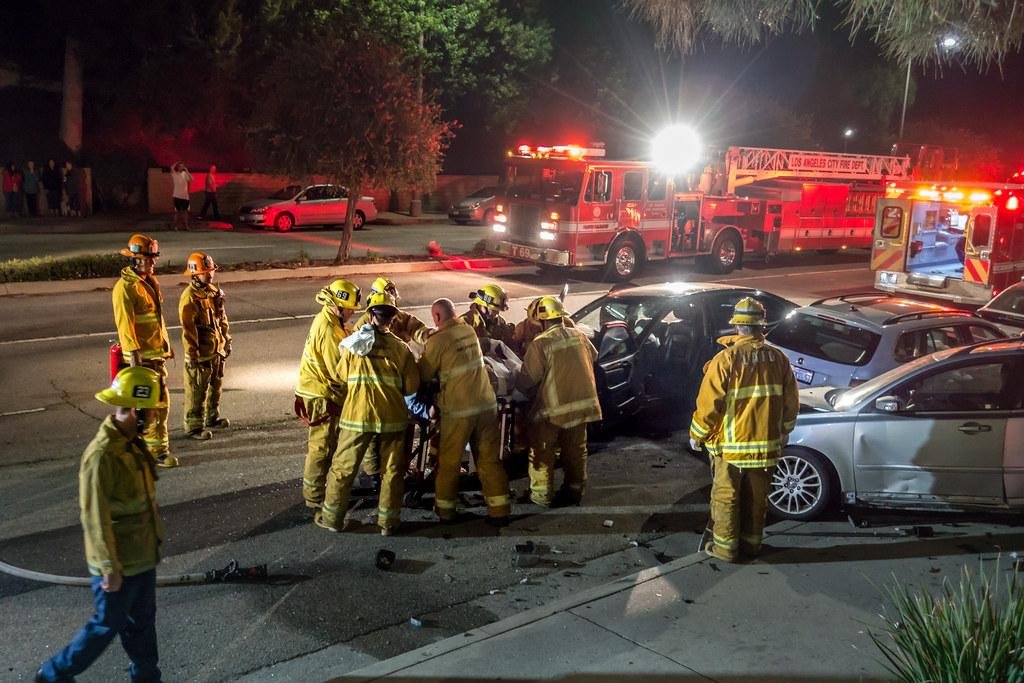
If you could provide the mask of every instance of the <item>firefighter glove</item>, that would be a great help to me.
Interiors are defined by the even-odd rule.
[[[701,452],[703,447],[702,443],[696,440],[691,438],[689,441],[689,447],[692,452]]]

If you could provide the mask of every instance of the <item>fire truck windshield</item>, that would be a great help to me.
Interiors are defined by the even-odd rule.
[[[516,167],[509,193],[511,199],[552,200],[570,204],[576,203],[581,187],[583,174],[581,170],[574,168],[568,169],[548,166],[522,165]]]

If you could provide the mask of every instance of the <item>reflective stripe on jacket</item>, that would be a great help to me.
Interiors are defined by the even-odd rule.
[[[350,431],[363,432],[390,433],[404,430],[408,422],[408,408],[404,397],[415,393],[419,386],[419,372],[415,361],[406,344],[389,332],[375,331],[373,348],[364,356],[343,347],[338,368],[338,376],[344,389],[344,400],[339,426]]]
[[[179,317],[182,327],[182,340],[186,360],[203,361],[212,359],[214,355],[224,355],[226,347],[230,339],[228,332],[229,326],[223,302],[223,294],[214,284],[203,284],[194,279],[183,291],[179,301]]]
[[[530,416],[533,421],[544,419],[561,428],[567,428],[588,422],[600,420],[602,416],[596,388],[593,366],[597,353],[592,343],[580,330],[566,327],[560,322],[534,338],[527,348],[522,368],[515,387],[534,398]]]
[[[799,406],[798,390],[789,361],[780,350],[766,343],[762,335],[729,335],[717,341],[727,347],[718,353],[706,366],[690,430],[691,438],[706,444],[710,453],[738,467],[768,467],[776,464],[782,449],[781,437],[794,429]]]
[[[405,343],[414,342],[425,345],[429,329],[424,323],[414,316],[400,309],[392,319],[389,329],[392,334]],[[366,324],[371,324],[370,312],[364,312],[358,319],[353,327],[356,331]]]
[[[131,352],[139,350],[143,359],[162,359],[168,356],[170,348],[168,335],[162,313],[163,298],[157,279],[153,276],[143,279],[130,267],[125,267],[113,288],[112,295],[114,318],[122,351],[127,357]]]
[[[466,417],[497,408],[496,398],[486,371],[478,339],[473,329],[459,319],[451,319],[442,324],[428,340],[419,363],[421,381],[426,382],[436,378],[440,378],[440,390],[437,401],[442,417]]]
[[[325,398],[340,406],[344,395],[344,388],[338,373],[338,365],[341,359],[339,344],[343,339],[352,333],[353,329],[345,324],[325,306],[313,320],[306,339],[299,368],[299,375],[295,390],[296,395],[306,398]]]
[[[160,547],[164,538],[164,529],[155,498],[155,462],[152,455],[137,442],[126,439],[109,416],[102,422],[97,433],[83,453],[79,473],[81,523],[83,527],[86,559],[91,575],[121,573],[129,577],[155,568],[160,560]]]
[[[467,312],[459,316],[459,320],[469,325],[480,339],[492,339],[503,342],[511,348],[513,343],[514,325],[506,321],[502,316],[497,315],[489,319],[479,312],[477,304],[473,304]]]

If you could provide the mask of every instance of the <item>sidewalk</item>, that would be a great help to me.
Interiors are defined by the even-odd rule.
[[[681,532],[661,540],[667,548],[690,554],[656,567],[404,654],[330,679],[338,681],[474,681],[478,680],[665,681],[876,681],[890,678],[867,631],[880,632],[886,607],[882,592],[897,576],[903,585],[937,590],[944,579],[956,583],[963,567],[992,569],[999,552],[1024,547],[1024,529],[996,524],[934,524],[934,538],[908,537],[892,526],[856,530],[844,522],[820,523],[783,522],[770,527],[766,554],[756,562],[732,566],[696,553],[697,535]],[[287,663],[287,670],[254,672],[245,680],[318,680],[338,675],[315,653]],[[538,590],[528,585],[512,587],[509,592]],[[1000,569],[1010,571],[1010,561],[1004,557]]]

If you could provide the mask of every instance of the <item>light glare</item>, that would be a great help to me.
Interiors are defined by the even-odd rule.
[[[668,127],[659,133],[652,142],[652,158],[656,166],[668,175],[678,175],[689,171],[700,160],[702,152],[700,140],[695,130],[689,126],[680,124]]]

